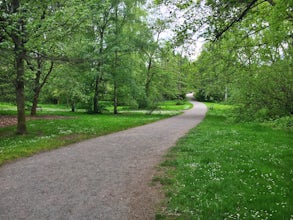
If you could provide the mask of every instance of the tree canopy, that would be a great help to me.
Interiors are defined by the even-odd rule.
[[[188,61],[169,52],[162,57],[163,52],[166,45],[158,42],[153,30],[146,17],[148,13],[143,0],[111,0],[99,1],[95,0],[85,1],[81,0],[65,1],[33,1],[8,0],[0,2],[0,35],[1,67],[0,71],[1,89],[1,101],[13,101],[17,104],[18,118],[17,134],[26,134],[25,110],[29,107],[32,115],[37,114],[36,110],[39,102],[68,103],[73,112],[78,105],[95,113],[102,113],[105,103],[111,103],[114,107],[114,114],[118,113],[118,104],[129,105],[136,107],[148,107],[153,105],[159,100],[167,97],[178,98],[187,88],[182,86],[180,90],[176,89],[167,89],[170,84],[160,82],[165,75],[175,86],[179,69],[174,65],[178,72],[170,68],[165,68],[162,63],[175,58],[183,61],[177,64],[181,66]]]
[[[292,81],[293,77],[292,64],[293,24],[293,1],[271,0],[225,1],[170,1],[157,1],[158,4],[166,4],[170,9],[170,17],[184,22],[178,23],[174,31],[177,33],[177,42],[194,41],[194,37],[204,37],[206,41],[203,51],[193,66],[194,70],[194,85],[197,92],[196,97],[201,100],[214,101],[220,101],[224,100],[236,103],[239,107],[239,116],[244,119],[272,119],[292,114],[293,110],[292,104],[293,98]]]
[[[115,0],[103,0],[39,1],[1,0],[0,5],[0,61],[1,101],[13,101],[17,104],[18,116],[17,134],[26,134],[25,109],[29,107],[32,115],[37,114],[36,110],[39,102],[67,103],[74,112],[79,105],[91,112],[102,113],[107,102],[115,107],[113,113],[118,114],[118,105],[127,105],[137,108],[152,108],[160,99],[181,99],[187,91],[195,90],[197,100],[234,102],[239,108],[239,113],[243,118],[258,119],[276,118],[292,114],[293,93],[292,88],[293,2],[278,0],[221,1],[157,0],[149,6],[153,8],[164,6],[164,17],[147,8],[149,1]],[[191,62],[185,55],[192,51],[191,46],[184,47],[185,43],[194,44],[199,37],[206,40],[201,54],[195,62]],[[162,41],[162,36],[170,32],[172,28],[175,38],[170,37]]]

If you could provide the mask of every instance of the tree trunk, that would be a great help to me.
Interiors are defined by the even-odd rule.
[[[24,48],[22,42],[18,42],[15,46],[15,55],[16,75],[16,84],[15,82],[16,89],[16,93],[17,113],[17,128],[16,133],[21,135],[27,133],[26,123],[25,112],[25,107],[24,82],[24,59],[25,53]]]
[[[113,82],[114,86],[114,92],[113,96],[114,95],[113,99],[114,109],[114,114],[118,114],[118,93],[117,76],[118,60],[118,51],[115,51],[115,55],[114,68],[114,73],[113,77],[114,83]]]
[[[40,68],[41,69],[40,63],[38,60],[38,67],[34,84],[35,84],[34,87],[33,92],[34,90],[34,95],[32,105],[31,112],[31,116],[36,116],[38,101],[39,95],[41,90],[40,85],[40,80],[41,72]]]
[[[149,57],[147,69],[147,74],[146,72],[147,78],[146,76],[145,91],[146,97],[149,98],[150,96],[150,85],[152,80],[153,74],[151,73],[152,63],[152,57]]]
[[[35,91],[32,104],[31,111],[31,116],[36,116],[37,110],[38,100],[39,98],[40,90],[36,91]]]
[[[114,114],[118,114],[118,95],[117,88],[117,84],[118,83],[114,82]]]
[[[93,98],[94,104],[94,110],[93,108],[94,113],[101,113],[101,109],[99,107],[99,95],[100,83],[103,79],[103,74],[102,70],[103,60],[102,61],[103,53],[104,33],[106,26],[104,26],[100,31],[99,33],[100,37],[99,47],[99,55],[101,56],[101,60],[99,61],[97,67],[98,73],[96,76],[95,85],[94,100]]]
[[[96,76],[95,85],[94,100],[93,98],[94,104],[93,108],[94,106],[93,112],[96,113],[101,113],[99,107],[99,87],[100,83],[99,76]]]
[[[72,102],[71,105],[71,111],[74,112],[75,112],[75,102]]]
[[[24,33],[25,27],[23,19],[20,16],[16,24],[15,31],[11,36],[13,40],[14,44],[15,67],[16,71],[16,80],[15,84],[16,90],[17,115],[17,128],[16,133],[22,135],[27,133],[25,113],[25,104],[24,83],[25,85],[24,78],[24,60],[26,52],[25,53],[24,38]],[[13,13],[18,13],[18,11],[20,7],[20,0],[13,0],[11,4],[11,8]]]

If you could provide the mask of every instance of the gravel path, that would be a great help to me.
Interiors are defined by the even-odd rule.
[[[200,122],[206,113],[206,105],[193,101],[194,108],[181,115],[139,127],[85,141],[52,151],[39,154],[4,166],[0,168],[0,220],[41,220],[45,219],[64,220],[70,219],[74,220],[93,219],[107,220],[154,219],[155,204],[160,201],[159,193],[150,183],[156,166],[169,148],[175,144],[176,140]]]

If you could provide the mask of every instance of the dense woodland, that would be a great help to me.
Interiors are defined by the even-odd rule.
[[[110,103],[114,106],[114,114],[118,113],[117,105],[126,105],[136,108],[154,108],[158,101],[166,99],[182,99],[187,91],[194,91],[198,101],[225,101],[238,105],[238,118],[264,120],[292,116],[293,108],[293,60],[293,1],[274,0],[218,1],[197,1],[183,0],[146,2],[142,0],[64,0],[37,1],[19,0],[0,0],[0,95],[0,101],[13,102],[17,105],[18,117],[17,133],[22,134],[26,133],[25,109],[29,107],[32,115],[36,114],[38,103],[51,103],[68,104],[74,112],[76,108],[85,108],[92,113],[102,113],[104,107]],[[196,42],[196,38],[204,38],[206,42],[200,55],[196,61],[191,61],[181,50]],[[160,7],[168,8],[166,16],[154,16]],[[161,36],[171,29],[175,37],[162,40]]]

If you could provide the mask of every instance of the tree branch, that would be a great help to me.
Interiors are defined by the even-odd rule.
[[[218,33],[216,35],[216,40],[220,39],[223,34],[227,31],[236,23],[241,21],[246,15],[249,11],[254,5],[255,4],[257,3],[257,0],[252,0],[246,7],[243,11],[239,16],[240,17],[235,18],[231,23]]]
[[[25,59],[28,66],[31,70],[32,71],[33,71],[34,73],[35,69],[33,65],[29,60],[27,56]]]
[[[42,88],[44,86],[48,79],[52,71],[54,66],[54,62],[52,61],[51,60],[51,64],[49,69],[45,77],[44,78],[43,82],[41,83],[40,88]]]

